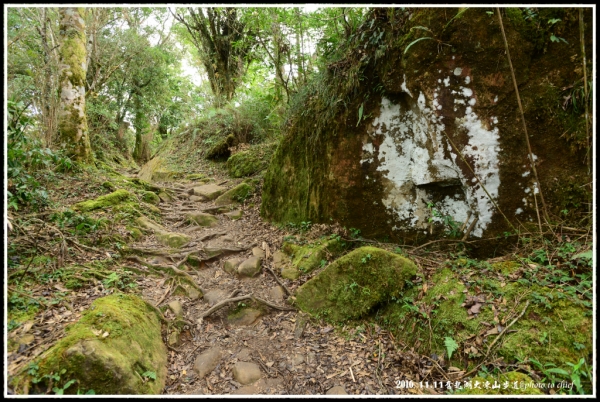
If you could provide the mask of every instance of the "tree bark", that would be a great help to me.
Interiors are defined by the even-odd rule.
[[[87,57],[85,27],[85,22],[82,16],[83,9],[69,7],[60,9],[60,36],[61,40],[60,55],[60,103],[58,121],[58,131],[60,144],[67,154],[75,160],[87,163],[91,162],[93,158],[89,139],[85,103],[85,87],[87,67]]]

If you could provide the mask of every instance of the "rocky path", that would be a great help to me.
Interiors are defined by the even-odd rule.
[[[139,286],[145,299],[157,307],[168,306],[163,315],[172,322],[162,332],[169,351],[169,365],[165,394],[209,395],[238,394],[304,395],[345,394],[403,394],[410,390],[396,388],[396,381],[407,379],[428,379],[436,372],[431,362],[418,356],[396,341],[391,334],[374,325],[335,329],[329,325],[312,320],[292,307],[289,299],[306,278],[293,281],[281,278],[274,268],[272,257],[285,233],[261,221],[258,212],[259,199],[247,200],[244,206],[239,206],[227,191],[238,187],[233,181],[223,181],[216,183],[169,183],[171,196],[162,193],[159,205],[162,225],[148,220],[139,222],[152,234],[131,246],[130,266],[134,269],[160,268],[174,274],[170,278],[148,275],[142,278]],[[409,391],[432,393],[436,391],[415,389]]]

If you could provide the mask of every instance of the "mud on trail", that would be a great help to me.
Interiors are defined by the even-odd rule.
[[[263,221],[259,215],[260,196],[256,195],[241,207],[242,218],[232,219],[226,208],[218,208],[213,200],[201,201],[193,195],[199,183],[163,182],[174,196],[171,201],[159,203],[165,229],[190,236],[190,241],[180,250],[169,250],[153,236],[146,236],[142,242],[130,244],[130,250],[136,252],[128,258],[132,266],[141,269],[175,266],[184,274],[159,278],[155,276],[140,276],[139,288],[144,299],[159,308],[166,305],[165,318],[180,325],[163,325],[163,339],[168,348],[168,375],[164,393],[171,395],[268,394],[274,395],[371,394],[407,394],[408,390],[397,388],[397,382],[408,378],[433,381],[443,379],[430,359],[418,355],[397,342],[391,334],[377,326],[362,326],[335,331],[330,325],[310,319],[290,305],[288,295],[310,277],[303,277],[294,281],[280,278],[273,269],[272,253],[280,247],[286,232]],[[260,271],[256,275],[248,277],[224,271],[226,261],[242,262],[256,255],[261,261]],[[185,219],[191,212],[210,212],[217,220],[209,227],[196,226]],[[219,186],[229,188],[235,186],[232,180],[216,180]],[[203,296],[189,289],[189,278],[197,285]],[[434,389],[413,389],[413,393],[435,393]],[[186,278],[182,283],[172,278]]]

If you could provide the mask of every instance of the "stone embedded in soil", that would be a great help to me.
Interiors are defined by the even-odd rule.
[[[290,265],[284,265],[281,269],[281,276],[286,279],[294,280],[298,279],[301,273],[297,268]]]
[[[241,384],[246,385],[253,383],[257,381],[261,378],[262,374],[260,368],[257,364],[253,363],[245,362],[237,362],[234,366],[232,371],[234,379]]]
[[[254,247],[252,250],[253,256],[263,259],[265,258],[265,252],[262,248],[258,247]]]
[[[293,366],[298,366],[304,363],[304,356],[300,354],[296,354],[291,358],[291,362]]]
[[[237,270],[240,276],[249,277],[253,277],[257,275],[261,270],[261,262],[262,262],[261,258],[253,256],[242,262],[239,266]]]
[[[244,251],[244,249],[232,246],[227,246],[216,244],[210,244],[204,248],[204,252],[208,257],[210,259],[218,256],[222,257],[239,252]]]
[[[221,358],[221,349],[217,346],[213,346],[199,355],[197,357],[194,364],[194,370],[200,379],[202,378],[214,370],[217,366]]]
[[[195,300],[199,299],[202,295],[199,291],[191,287],[188,289],[187,290],[189,299]]]
[[[246,183],[240,183],[240,184],[224,193],[218,197],[215,201],[215,205],[220,206],[233,204],[237,204],[247,198],[252,191],[252,186]]]
[[[280,286],[273,286],[269,291],[269,295],[272,300],[277,301],[282,301],[285,295],[285,293],[282,287]]]
[[[259,310],[251,308],[244,308],[239,311],[231,314],[227,317],[227,321],[232,325],[239,326],[247,326],[253,324],[263,313]]]
[[[158,196],[162,202],[167,203],[171,202],[173,201],[173,197],[167,193],[163,191],[161,191],[158,195]]]
[[[223,290],[218,289],[214,289],[209,291],[204,294],[204,299],[210,307],[211,306],[212,306],[220,301],[225,299],[227,296],[227,292]]]
[[[176,317],[180,318],[183,317],[183,308],[181,304],[178,300],[174,300],[168,303],[168,305],[169,309],[174,313]]]
[[[348,395],[343,386],[338,385],[333,387],[326,392],[326,395]]]
[[[243,214],[242,210],[238,209],[234,210],[233,211],[224,213],[224,215],[228,217],[232,220],[236,220],[241,218]]]
[[[193,188],[194,195],[202,197],[208,200],[214,200],[226,191],[227,189],[223,187],[213,184],[206,184],[208,185],[199,186]]]
[[[336,260],[317,275],[302,285],[296,292],[296,305],[304,311],[317,315],[326,312],[329,320],[337,322],[342,322],[352,319],[357,319],[369,313],[373,307],[386,302],[403,290],[406,282],[413,278],[417,273],[417,267],[413,262],[406,258],[382,249],[374,247],[361,247]]]
[[[213,215],[205,213],[199,212],[194,213],[187,213],[185,216],[188,222],[195,224],[199,226],[208,227],[213,227],[218,225],[218,219]]]
[[[115,294],[94,300],[90,309],[85,311],[77,323],[71,324],[64,337],[35,360],[41,377],[60,372],[63,379],[77,380],[81,389],[94,389],[97,394],[160,394],[164,388],[167,371],[167,351],[161,336],[161,325],[155,311],[145,302],[137,296],[125,294]],[[136,371],[137,367],[147,367],[156,373],[156,379],[145,383]],[[43,381],[38,384],[31,384],[30,393],[46,393],[47,383]],[[14,391],[20,391],[24,381],[31,381],[23,377],[14,379],[21,385]]]
[[[248,361],[252,360],[252,350],[251,350],[248,348],[243,348],[237,353],[235,357],[240,361]]]
[[[179,248],[186,244],[190,241],[190,237],[184,234],[177,233],[171,232],[165,232],[163,233],[156,233],[155,235],[157,239],[163,244],[175,248]]]
[[[289,257],[283,252],[278,250],[273,253],[273,263],[276,269],[280,269],[289,259]]]
[[[193,202],[199,202],[204,201],[204,198],[199,196],[194,195],[190,195],[192,196],[189,196],[189,200]]]
[[[167,341],[169,345],[175,347],[179,345],[180,341],[180,331],[176,329],[169,334]]]
[[[240,258],[236,258],[228,260],[224,261],[223,270],[226,272],[230,274],[236,274],[239,266],[244,259]]]

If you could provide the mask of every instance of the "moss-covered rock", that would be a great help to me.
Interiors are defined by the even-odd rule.
[[[160,199],[158,195],[153,192],[149,191],[144,191],[142,194],[142,199],[146,202],[156,205],[160,203]]]
[[[265,162],[258,157],[255,153],[248,151],[242,151],[231,156],[227,161],[226,165],[230,176],[236,178],[238,178],[251,175],[266,167]]]
[[[303,274],[309,273],[318,268],[330,258],[334,258],[340,255],[345,250],[345,245],[341,242],[335,239],[324,241],[320,241],[304,246],[300,246],[289,242],[285,242],[282,249],[284,253],[290,257],[290,261],[281,262],[281,273],[284,278],[291,279],[296,279]]]
[[[188,222],[195,224],[199,226],[210,227],[215,227],[218,223],[218,218],[213,215],[200,212],[195,213],[189,213],[185,215]]]
[[[242,202],[252,193],[253,189],[249,184],[245,183],[240,183],[240,184],[220,195],[215,201],[215,205],[220,206],[232,204]]]
[[[547,384],[543,384],[535,381],[527,375],[516,371],[504,373],[497,376],[490,376],[483,378],[478,376],[466,381],[461,382],[462,388],[455,391],[456,395],[545,395],[540,389],[544,389]]]
[[[193,190],[194,195],[202,197],[207,200],[214,200],[226,191],[228,190],[224,187],[213,184],[206,184],[198,187],[194,187]]]
[[[100,209],[119,204],[129,200],[131,195],[127,190],[121,189],[108,194],[101,196],[93,200],[84,201],[76,204],[73,207],[73,209],[78,211],[85,212],[91,211],[96,209]]]
[[[216,141],[207,151],[205,155],[206,159],[223,159],[229,157],[230,153],[229,148],[235,145],[237,141],[235,135],[230,134]]]
[[[417,273],[417,267],[408,259],[381,249],[373,247],[361,247],[336,260],[315,277],[307,282],[298,289],[296,295],[296,304],[303,310],[312,314],[318,314],[334,322],[341,322],[362,317],[369,313],[373,307],[400,295],[405,285],[405,281],[412,279]]]
[[[163,244],[167,246],[175,248],[179,248],[186,244],[191,240],[190,236],[184,234],[172,232],[162,232],[155,234],[156,238]]]
[[[166,348],[162,341],[160,322],[154,310],[137,296],[118,293],[95,300],[90,309],[84,312],[79,322],[67,326],[66,336],[36,360],[37,370],[22,373],[13,380],[13,386],[19,392],[29,387],[29,393],[42,394],[46,392],[48,377],[52,373],[60,375],[60,382],[54,382],[54,386],[59,388],[71,380],[77,380],[77,384],[66,389],[65,393],[74,394],[79,390],[93,390],[97,394],[160,394],[165,384],[167,359]],[[147,372],[153,372],[157,378],[151,379],[141,377]],[[31,381],[36,378],[43,380],[35,384]]]
[[[106,181],[102,183],[102,186],[107,189],[111,191],[116,191],[117,189],[117,188],[113,183],[109,181]]]

